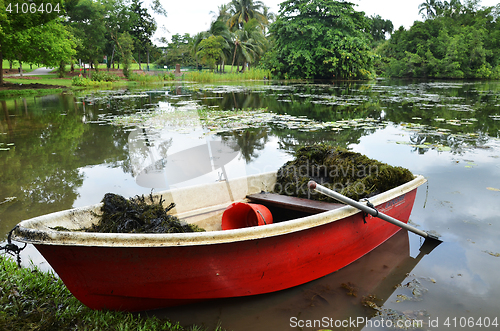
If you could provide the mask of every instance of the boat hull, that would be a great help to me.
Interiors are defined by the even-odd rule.
[[[140,311],[190,303],[203,300],[254,295],[272,292],[296,286],[324,276],[340,269],[368,253],[395,234],[401,228],[377,218],[357,212],[340,219],[296,231],[290,231],[268,237],[259,237],[240,240],[191,245],[177,245],[147,247],[105,246],[35,243],[35,246],[51,265],[75,297],[91,309],[102,309],[132,311]],[[408,221],[414,203],[416,192],[416,187],[376,206],[381,211],[404,222]]]

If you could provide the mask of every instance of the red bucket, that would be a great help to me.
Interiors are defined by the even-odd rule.
[[[273,220],[272,215],[268,208],[262,205],[236,202],[230,205],[224,212],[222,218],[222,230],[238,229],[247,227],[264,225],[268,224],[272,224]]]

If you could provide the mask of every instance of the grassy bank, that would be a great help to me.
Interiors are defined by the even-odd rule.
[[[184,72],[181,77],[185,80],[200,82],[234,81],[255,80],[261,80],[270,78],[270,73],[268,70],[260,69],[250,69],[242,73],[215,73],[211,71],[196,71]]]
[[[16,90],[0,90],[0,97],[25,96],[31,96],[35,95],[38,96],[43,95],[60,93],[63,89],[61,88],[28,88],[30,89]]]
[[[55,74],[50,74],[48,75],[32,76],[20,77],[10,78],[8,77],[4,78],[5,82],[20,84],[41,84],[54,85],[71,87],[71,78],[60,78]]]
[[[166,320],[160,320],[155,317],[148,318],[139,314],[134,314],[122,312],[94,311],[81,304],[68,290],[62,281],[50,273],[42,272],[35,267],[29,268],[18,268],[16,262],[4,255],[0,255],[0,330],[55,330],[59,331],[72,330],[137,330],[200,331],[205,329],[195,326],[185,328],[176,323]]]
[[[23,64],[23,73],[28,73],[32,71],[41,67],[45,67],[45,65],[38,65],[34,64],[32,65],[24,63]],[[10,69],[10,66],[9,61],[4,59],[2,68],[3,70]],[[12,69],[13,69],[17,70],[19,67],[19,62],[17,61],[13,61]]]
[[[7,88],[0,88],[0,96],[24,95],[35,94],[58,93],[63,87],[72,88],[76,87],[83,88],[111,88],[119,86],[125,86],[129,84],[155,84],[172,81],[183,80],[205,83],[233,81],[266,80],[270,78],[270,72],[266,70],[252,68],[242,73],[237,72],[231,73],[228,67],[225,73],[216,73],[210,70],[196,71],[183,71],[181,75],[177,76],[171,71],[154,71],[155,74],[139,72],[133,72],[128,79],[118,76],[116,71],[109,72],[105,70],[101,70],[98,72],[93,72],[90,78],[82,76],[76,76],[65,78],[59,78],[57,74],[42,75],[21,77],[14,77],[4,78],[4,82],[12,84],[22,84],[22,86]],[[50,87],[54,85],[54,90]]]

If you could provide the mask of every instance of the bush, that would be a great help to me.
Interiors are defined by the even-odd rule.
[[[163,79],[166,81],[171,81],[175,80],[175,74],[172,72],[168,73],[166,73],[163,75]]]
[[[97,81],[102,82],[100,81],[109,82],[118,81],[120,78],[115,74],[104,71],[101,71],[97,72],[93,72],[91,80],[93,81]]]
[[[252,68],[242,72],[226,73],[220,74],[209,71],[205,71],[189,72],[183,74],[183,78],[187,80],[199,82],[231,81],[259,80],[268,79],[271,75],[270,70],[264,69]]]
[[[131,73],[128,79],[132,81],[136,81],[142,83],[147,83],[158,82],[175,80],[175,74],[171,72],[169,73],[162,74],[156,75],[149,75],[144,73],[138,74],[140,73]]]
[[[92,81],[91,79],[81,76],[76,76],[72,78],[72,85],[75,86],[94,86],[98,85],[98,82]]]
[[[98,81],[88,78],[81,76],[76,76],[72,78],[72,86],[92,87],[96,87],[104,85],[110,85],[112,84],[108,81]]]

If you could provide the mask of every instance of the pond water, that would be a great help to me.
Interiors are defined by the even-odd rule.
[[[340,271],[300,287],[267,295],[218,301],[157,311],[152,314],[181,321],[184,326],[194,323],[212,327],[220,321],[223,328],[237,330],[316,330],[320,329],[359,330],[391,330],[389,321],[409,330],[438,330],[498,328],[500,301],[500,123],[500,82],[422,81],[380,80],[371,82],[336,82],[331,84],[260,82],[237,84],[197,84],[188,82],[137,89],[66,93],[37,97],[0,99],[0,239],[5,240],[9,230],[22,220],[51,212],[97,203],[108,191],[128,197],[160,190],[275,170],[292,158],[291,153],[301,146],[323,141],[348,148],[384,162],[405,167],[427,178],[428,184],[419,188],[410,222],[418,228],[438,234],[444,242],[428,255],[420,254],[421,237],[403,231],[368,255]],[[45,270],[51,269],[32,246],[22,252],[23,264],[35,263]],[[230,146],[220,155],[214,148],[202,158],[196,149],[201,146]],[[166,156],[200,166],[184,169],[170,166]]]

